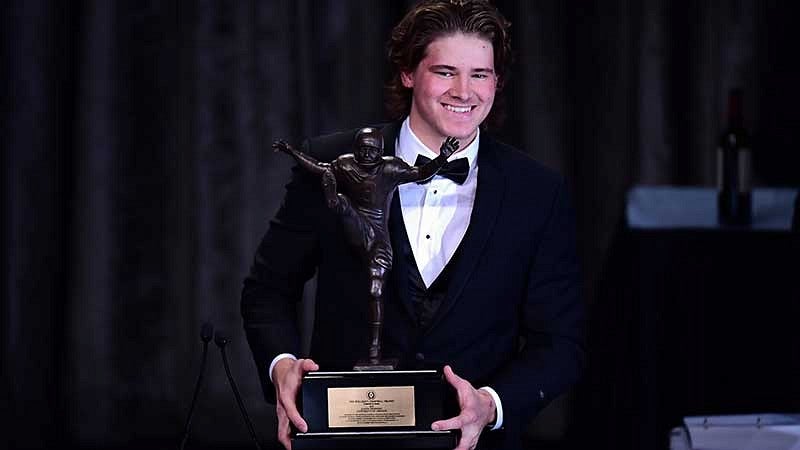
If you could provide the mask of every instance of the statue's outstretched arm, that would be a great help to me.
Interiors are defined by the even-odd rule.
[[[310,156],[300,151],[295,149],[288,143],[282,140],[277,140],[272,145],[273,151],[281,151],[294,157],[300,167],[316,175],[321,176],[325,171],[330,169],[330,163],[321,162]]]
[[[401,177],[401,183],[424,181],[433,177],[444,165],[449,157],[459,148],[459,141],[452,136],[448,136],[442,144],[438,156],[424,165],[417,167],[416,166],[410,167],[409,171]]]

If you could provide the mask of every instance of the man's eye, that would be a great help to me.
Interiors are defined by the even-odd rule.
[[[444,71],[440,71],[438,72],[434,72],[437,74],[444,77],[449,78],[455,75],[451,72]]]

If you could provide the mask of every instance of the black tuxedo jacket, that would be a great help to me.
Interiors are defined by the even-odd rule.
[[[398,256],[398,242],[407,238],[396,194],[391,206],[390,231],[395,248],[393,269],[384,297],[383,354],[403,359],[451,364],[455,372],[477,387],[490,385],[498,394],[504,408],[506,448],[518,448],[521,430],[533,415],[577,380],[584,364],[583,325],[584,310],[576,252],[574,218],[563,179],[525,155],[482,134],[478,154],[478,186],[469,228],[459,247],[459,257],[451,272],[450,289],[427,330],[417,328],[408,293],[408,260]],[[351,363],[366,356],[367,343],[368,276],[355,250],[349,247],[336,214],[325,206],[320,179],[295,167],[282,205],[259,246],[250,275],[245,279],[242,300],[244,327],[259,370],[266,398],[274,402],[274,390],[267,373],[271,359],[283,352],[301,352],[296,311],[304,283],[316,273],[318,280],[310,355],[324,368],[328,361]],[[326,163],[351,150],[355,130],[312,139],[304,144],[303,151]],[[384,127],[385,154],[392,156],[400,124],[394,123]]]

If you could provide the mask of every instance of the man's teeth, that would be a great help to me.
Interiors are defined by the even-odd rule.
[[[468,106],[460,107],[444,104],[444,108],[452,112],[461,113],[465,113],[470,111],[472,107]]]

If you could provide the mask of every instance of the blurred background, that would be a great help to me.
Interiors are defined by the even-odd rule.
[[[200,324],[208,319],[228,335],[232,370],[262,441],[274,436],[274,411],[264,402],[239,315],[240,288],[258,243],[281,200],[291,161],[268,148],[274,138],[298,143],[305,137],[384,121],[383,85],[386,78],[385,41],[411,1],[285,0],[85,1],[7,0],[2,7],[3,283],[2,323],[3,435],[8,448],[177,448],[200,364]],[[800,186],[798,28],[788,1],[615,0],[584,2],[497,0],[496,4],[511,22],[516,64],[502,99],[508,119],[494,134],[566,176],[573,190],[590,317],[589,368],[583,382],[531,424],[531,445],[571,448],[667,448],[667,431],[685,415],[800,410],[800,347],[797,339],[799,246],[794,247],[787,225],[759,230],[682,227],[665,229],[632,226],[626,213],[633,189],[651,186],[713,190],[716,182],[716,140],[724,128],[727,91],[736,86],[744,91],[744,124],[753,137],[753,177],[756,188],[779,189],[783,199]],[[187,448],[249,448],[251,443],[214,347]],[[693,205],[713,216],[716,203]]]

